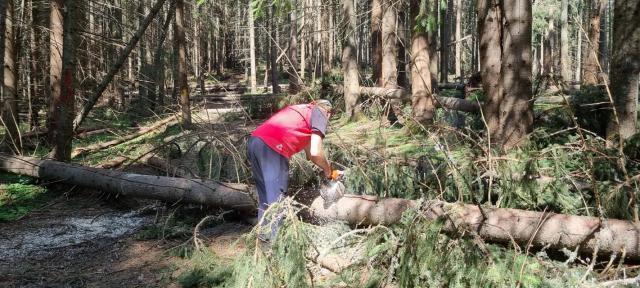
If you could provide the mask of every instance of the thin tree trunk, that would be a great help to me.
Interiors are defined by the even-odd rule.
[[[277,59],[278,55],[277,48],[277,30],[276,32],[277,27],[276,23],[277,19],[275,16],[275,8],[272,4],[269,8],[271,17],[268,17],[270,22],[270,32],[271,36],[269,41],[271,49],[270,50],[271,76],[272,90],[273,94],[281,93],[280,88],[278,82],[278,76]]]
[[[306,39],[308,35],[307,32],[306,18],[307,12],[306,13],[307,4],[307,0],[302,0],[302,13],[300,21],[301,25],[300,46],[300,68],[299,70],[301,82],[304,85],[305,76],[306,72],[306,43],[307,43]]]
[[[371,0],[371,43],[373,66],[373,74],[372,81],[382,87],[382,20],[383,15],[382,0]]]
[[[153,63],[155,72],[155,84],[157,88],[157,106],[161,107],[164,106],[165,90],[165,80],[164,49],[164,43],[166,39],[167,35],[169,31],[169,25],[171,24],[174,14],[173,12],[175,8],[173,0],[171,3],[164,22],[159,31],[156,49],[154,53],[154,59]],[[153,102],[151,109],[155,110],[156,105]]]
[[[358,69],[356,54],[356,40],[357,18],[355,0],[342,0],[343,4],[343,15],[345,18],[345,32],[342,56],[342,63],[344,78],[344,82],[345,94],[344,92],[345,104],[347,117],[351,120],[357,120],[361,113],[361,109],[358,103],[359,86]]]
[[[297,23],[298,20],[296,14],[297,1],[293,0],[293,7],[290,13],[290,31],[289,54],[289,59],[290,63],[289,72],[289,93],[294,94],[298,93],[300,89],[300,81],[298,71],[298,60]]]
[[[584,85],[596,85],[600,83],[598,58],[600,58],[599,51],[600,25],[602,9],[605,0],[588,0],[589,22],[587,43],[583,61],[583,74],[582,76]]]
[[[391,0],[383,0],[383,4],[382,32],[382,76],[381,87],[388,88],[397,88],[398,81],[397,60],[396,26],[397,22],[397,14],[394,5],[395,2]]]
[[[175,19],[176,19],[174,29],[176,44],[178,48],[178,62],[177,73],[179,88],[179,98],[182,114],[182,125],[186,128],[190,128],[192,124],[189,94],[189,88],[187,74],[187,60],[184,22],[185,24],[184,4],[184,0],[176,0]]]
[[[432,94],[431,71],[430,72],[429,38],[427,32],[421,31],[414,28],[411,44],[411,70],[412,112],[415,121],[427,127],[432,124],[435,110]],[[429,10],[425,1],[417,0],[412,0],[410,10],[412,12],[410,16],[412,20],[409,27],[418,27],[417,18],[426,16]],[[420,27],[422,30],[424,27]]]
[[[456,81],[463,82],[462,75],[462,46],[463,42],[461,41],[462,37],[462,0],[455,0],[454,9],[456,13],[455,24],[455,69]]]
[[[452,6],[452,0],[448,0],[446,9],[441,8],[440,25],[440,83],[448,83],[449,69],[449,45],[451,36],[450,29],[451,8],[448,6]]]
[[[127,45],[112,66],[109,71],[92,93],[80,110],[73,123],[73,129],[76,130],[82,123],[104,91],[125,62],[129,57],[129,55],[140,39],[153,19],[161,9],[165,0],[158,0],[149,13],[145,18],[143,25],[136,32],[127,44]]]
[[[578,17],[577,17],[579,21],[578,25],[577,34],[577,49],[575,59],[576,62],[575,79],[577,83],[581,83],[582,81],[582,51],[583,45],[584,45],[582,40],[583,34],[582,30],[583,24],[583,10],[585,9],[580,9]]]
[[[249,24],[249,36],[250,52],[249,50],[250,58],[250,90],[252,94],[257,94],[257,77],[256,58],[255,51],[256,53],[255,40],[254,15],[249,0],[248,18]]]
[[[609,53],[608,48],[608,23],[607,19],[608,3],[609,0],[603,0],[601,9],[600,13],[601,17],[600,26],[600,33],[598,45],[599,45],[599,60],[602,71],[605,75],[608,74]]]
[[[561,73],[563,80],[567,82],[571,80],[571,59],[569,55],[569,48],[570,43],[569,41],[569,37],[568,10],[568,4],[569,0],[562,0],[561,5],[561,17],[560,21],[561,35],[561,51],[560,55],[561,67]]]
[[[8,148],[16,153],[20,151],[22,146],[18,129],[17,90],[18,79],[16,58],[17,54],[16,47],[16,37],[15,32],[16,28],[14,14],[14,6],[13,0],[7,0],[4,10],[0,10],[0,14],[5,15],[4,19],[0,19],[4,24],[4,30],[0,30],[4,39],[0,39],[4,44],[2,64],[3,76],[2,74],[3,84],[1,89],[0,98],[2,101],[2,124],[8,133],[6,134]]]

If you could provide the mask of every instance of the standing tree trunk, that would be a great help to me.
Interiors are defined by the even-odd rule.
[[[342,56],[342,64],[344,76],[344,93],[346,113],[350,120],[357,120],[361,112],[358,103],[359,90],[358,67],[356,53],[356,33],[357,25],[356,21],[357,17],[355,4],[355,0],[343,0],[343,14],[345,18],[345,32]]]
[[[297,1],[294,0],[290,14],[290,31],[289,54],[289,93],[294,94],[298,93],[300,89],[300,81],[298,71],[298,55],[297,30],[297,24],[296,7]]]
[[[187,74],[187,61],[185,37],[184,18],[185,17],[184,10],[184,0],[176,0],[175,17],[175,22],[174,31],[176,44],[178,48],[178,62],[177,73],[179,89],[179,98],[182,114],[182,125],[187,128],[190,128],[192,124],[191,116],[188,81]]]
[[[411,18],[412,20],[410,26],[413,30],[411,45],[411,75],[412,105],[412,113],[415,121],[425,126],[431,125],[433,122],[435,107],[433,102],[431,80],[429,45],[429,38],[427,32],[423,31],[427,27],[419,27],[418,23],[418,19],[427,16],[428,11],[426,1],[418,0],[412,0],[410,4]]]
[[[0,98],[2,101],[2,124],[8,133],[6,134],[8,147],[15,152],[18,153],[21,148],[21,142],[19,138],[18,123],[17,94],[17,83],[18,79],[17,75],[16,46],[15,28],[13,0],[7,0],[4,7],[0,7],[0,9],[5,8],[0,13],[4,15],[4,19],[0,19],[4,24],[4,30],[0,30],[4,37],[3,42],[4,46],[3,61],[1,61],[3,73],[2,77],[3,83],[0,89],[1,93]]]
[[[481,39],[480,54],[481,68],[483,76],[483,87],[487,97],[484,108],[484,113],[490,135],[490,141],[506,149],[516,146],[532,129],[533,119],[531,81],[531,47],[532,17],[531,2],[527,0],[506,0],[500,6],[496,5],[490,0],[479,0],[478,5],[478,28]]]
[[[451,8],[453,0],[447,0],[445,10],[441,6],[440,27],[440,82],[444,83],[448,83],[449,69],[449,47],[451,35],[450,28]]]
[[[175,2],[173,0],[171,3],[164,22],[162,26],[159,27],[157,44],[154,54],[153,66],[155,67],[154,69],[155,83],[157,94],[157,106],[161,107],[164,106],[165,90],[165,82],[164,43],[166,39],[167,35],[169,31],[169,26],[173,18],[175,6]],[[151,103],[152,105],[151,109],[155,111],[156,103]]]
[[[567,82],[571,80],[571,60],[569,54],[569,46],[570,44],[568,34],[568,8],[568,4],[569,0],[562,0],[561,5],[561,21],[560,26],[561,42],[561,51],[560,55],[561,67],[561,73],[563,80]]]
[[[371,43],[373,66],[373,72],[372,81],[382,87],[382,20],[383,13],[382,2],[384,0],[371,0]]]
[[[640,74],[640,2],[634,1],[614,1],[613,38],[613,43],[611,67],[611,91],[614,97],[615,107],[618,120],[610,121],[608,134],[613,135],[619,135],[622,140],[629,138],[636,133],[637,117],[638,89]]]
[[[269,9],[270,15],[269,19],[270,29],[270,37],[269,41],[270,45],[271,81],[273,94],[281,93],[280,87],[278,83],[278,74],[277,59],[278,55],[277,48],[277,30],[276,32],[277,27],[276,23],[277,19],[275,15],[275,8],[272,4]]]
[[[249,1],[248,22],[249,20],[249,36],[250,52],[249,50],[250,58],[250,90],[252,94],[257,94],[257,83],[256,60],[255,49],[256,51],[255,42],[255,38],[254,17],[253,12],[251,6],[251,1]]]
[[[74,96],[74,68],[75,47],[73,42],[75,33],[74,24],[76,16],[75,13],[75,1],[67,0],[55,0],[51,2],[51,17],[50,21],[51,37],[51,82],[52,88],[50,112],[50,122],[49,131],[52,143],[54,144],[50,156],[59,161],[69,161],[71,158],[71,141],[73,134],[73,121],[75,101]]]
[[[600,83],[599,71],[600,72],[598,60],[600,56],[599,54],[600,24],[602,14],[605,0],[588,0],[587,6],[589,14],[588,39],[587,40],[586,50],[584,54],[583,67],[583,85],[596,85]]]
[[[455,0],[454,7],[456,13],[455,22],[455,69],[456,81],[463,82],[462,73],[462,23],[462,0]]]
[[[382,34],[382,76],[381,87],[388,88],[397,88],[398,81],[397,60],[396,26],[397,22],[397,15],[394,5],[396,1],[388,0],[383,0]]]

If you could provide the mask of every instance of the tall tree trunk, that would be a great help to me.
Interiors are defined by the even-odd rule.
[[[252,94],[257,94],[257,82],[256,59],[255,35],[254,18],[253,11],[251,7],[251,1],[249,1],[248,19],[249,23],[249,36],[250,52],[249,50],[250,58],[250,90]]]
[[[297,38],[298,40],[297,29],[297,22],[298,20],[296,14],[297,1],[293,0],[292,9],[290,13],[290,30],[289,53],[289,93],[291,94],[295,94],[299,92],[300,88],[300,82],[298,71],[298,45]]]
[[[161,9],[165,0],[158,0],[149,13],[145,18],[144,25],[140,27],[129,41],[126,46],[112,66],[107,74],[97,86],[80,110],[73,123],[74,130],[78,129],[90,111],[94,106],[99,98],[125,62],[130,57],[128,57],[142,36],[153,19]],[[54,48],[53,43],[55,43],[52,38],[52,46],[50,47]],[[52,48],[51,54],[53,56],[54,52]],[[50,71],[54,71],[53,66]],[[52,60],[52,67],[54,62]],[[54,36],[52,31],[52,37]]]
[[[18,154],[21,147],[21,143],[18,129],[17,88],[18,77],[16,55],[17,57],[16,44],[15,25],[13,0],[7,0],[4,10],[0,10],[1,14],[5,15],[4,19],[0,19],[4,24],[4,30],[0,30],[4,37],[3,41],[4,45],[3,61],[1,61],[3,73],[2,77],[3,81],[3,85],[0,89],[0,98],[2,101],[2,124],[8,133],[6,141],[9,149]]]
[[[618,117],[619,127],[615,120],[610,122],[608,134],[613,135],[619,135],[622,140],[627,139],[636,133],[637,120],[638,89],[640,74],[640,2],[634,1],[614,1],[613,38],[613,43],[611,67],[611,91],[614,98],[616,113]]]
[[[355,0],[342,0],[343,4],[343,15],[345,18],[345,32],[342,56],[342,63],[344,78],[344,93],[346,113],[350,120],[357,120],[361,113],[361,109],[357,102],[358,102],[359,90],[358,67],[356,55],[356,40],[357,17]]]
[[[301,25],[300,46],[300,67],[299,71],[301,80],[304,85],[306,71],[306,43],[307,43],[306,39],[308,35],[306,22],[307,14],[306,10],[307,6],[307,0],[302,0],[302,14],[299,20]]]
[[[327,76],[332,68],[331,63],[332,59],[330,54],[331,46],[332,45],[330,36],[331,32],[330,30],[331,20],[329,15],[333,12],[330,11],[331,7],[330,2],[326,1],[322,1],[322,6],[321,10],[322,16],[322,28],[321,32],[322,38],[321,44],[322,54],[322,77]]]
[[[438,44],[438,31],[439,23],[438,25],[439,9],[439,1],[434,1],[433,6],[430,10],[431,18],[435,21],[434,29],[430,29],[427,33],[429,46],[430,66],[429,64],[432,80],[432,81],[437,82],[437,78],[439,69]]]
[[[382,87],[382,20],[383,15],[382,0],[372,0],[371,3],[371,51],[373,61],[372,66],[373,72],[372,81]]]
[[[581,83],[582,81],[582,49],[584,45],[582,39],[583,35],[582,26],[583,28],[584,9],[580,9],[578,17],[578,29],[576,29],[577,37],[577,49],[575,59],[576,63],[575,68],[575,78],[576,82]]]
[[[588,0],[587,7],[589,14],[588,39],[587,40],[586,50],[584,54],[583,67],[583,75],[582,77],[584,85],[596,85],[600,83],[599,71],[600,72],[598,60],[600,57],[599,51],[600,23],[605,0]]]
[[[75,1],[67,0],[55,0],[51,2],[51,11],[50,28],[52,32],[51,39],[51,78],[52,90],[50,111],[51,119],[49,130],[51,139],[54,144],[50,156],[59,161],[69,161],[71,157],[71,141],[73,134],[73,120],[75,103],[74,94],[75,53],[74,38],[75,29],[74,26],[76,16],[75,11]]]
[[[176,44],[178,48],[178,64],[177,73],[179,88],[179,98],[182,114],[182,125],[187,128],[190,128],[192,124],[189,94],[189,88],[187,74],[187,60],[184,22],[185,24],[184,4],[184,0],[176,0],[175,17],[176,18],[174,29]]]
[[[561,51],[560,55],[561,67],[561,73],[563,80],[567,82],[571,80],[571,59],[569,55],[569,51],[570,47],[569,37],[568,10],[568,4],[569,0],[562,0],[561,5],[561,17],[560,21]]]
[[[484,108],[484,114],[488,127],[491,143],[496,144],[506,149],[516,146],[532,129],[533,119],[531,81],[531,47],[532,17],[531,2],[527,0],[508,0],[497,6],[490,0],[479,0],[478,5],[478,26],[480,39],[480,55],[483,86],[487,99]]]
[[[406,5],[402,2],[397,2],[396,10],[398,11],[396,27],[397,47],[397,63],[398,78],[397,82],[398,86],[407,89],[409,88],[408,73],[407,68],[409,67],[407,59],[406,45],[409,43],[406,31],[406,13],[404,12],[405,8],[402,6]]]
[[[463,82],[462,75],[462,43],[463,45],[462,38],[462,0],[455,0],[454,9],[456,13],[455,22],[455,69],[456,81]]]
[[[410,26],[413,30],[411,45],[411,75],[412,105],[412,113],[415,120],[426,127],[432,124],[435,110],[432,94],[432,87],[430,66],[429,43],[429,38],[427,32],[421,30],[427,27],[420,27],[419,30],[415,27],[419,27],[417,20],[421,17],[425,17],[429,10],[427,1],[417,0],[412,0],[410,4],[410,10],[411,12],[410,19],[412,19]]]
[[[454,0],[447,0],[446,3],[446,7],[441,7],[440,26],[440,82],[444,83],[448,83],[449,69],[449,55],[450,47],[449,47],[451,35],[450,28],[451,11],[452,1]]]
[[[397,88],[398,81],[397,60],[396,26],[397,22],[397,12],[394,6],[396,2],[391,0],[383,0],[382,6],[383,4],[382,32],[381,36],[382,38],[382,76],[381,87],[388,88]]]
[[[278,83],[278,72],[277,59],[278,55],[277,48],[277,43],[276,39],[277,39],[276,31],[277,27],[276,23],[277,19],[275,15],[275,8],[272,4],[269,9],[270,18],[268,15],[270,27],[270,37],[269,41],[270,45],[270,60],[272,92],[276,94],[281,92],[280,87]]]
[[[164,45],[167,35],[169,31],[169,25],[171,24],[174,14],[173,12],[175,8],[175,3],[173,0],[170,4],[169,10],[167,11],[165,20],[162,26],[159,27],[158,38],[155,51],[154,56],[153,64],[155,72],[154,74],[155,78],[155,85],[157,88],[157,106],[161,107],[164,106],[165,90],[165,80]],[[155,103],[151,103],[152,105],[151,109],[154,110],[156,106]]]
[[[607,18],[609,8],[608,4],[609,0],[603,0],[600,15],[601,15],[600,28],[600,35],[598,44],[599,48],[599,61],[602,69],[602,73],[606,75],[608,74],[609,53],[608,48],[609,43],[608,34],[608,22]]]

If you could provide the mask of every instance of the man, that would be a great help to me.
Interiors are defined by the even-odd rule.
[[[292,105],[284,108],[268,119],[253,132],[248,142],[248,156],[258,192],[258,221],[264,225],[263,214],[270,204],[278,201],[287,190],[289,174],[289,159],[295,154],[304,150],[307,158],[320,168],[328,179],[337,179],[342,172],[333,169],[324,154],[323,141],[332,107],[330,101],[322,99],[308,104]],[[274,236],[276,227],[274,227],[270,236]]]

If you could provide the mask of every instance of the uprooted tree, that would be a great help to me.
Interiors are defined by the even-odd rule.
[[[628,221],[513,209],[494,208],[458,203],[448,203],[434,200],[418,201],[392,198],[382,199],[375,197],[356,195],[347,195],[335,203],[328,205],[319,196],[308,200],[308,214],[316,220],[334,220],[343,221],[353,225],[389,225],[399,221],[404,211],[411,208],[418,209],[429,219],[440,219],[445,222],[444,231],[450,233],[478,235],[488,241],[517,245],[543,247],[577,249],[586,253],[595,253],[608,256],[615,254],[631,259],[640,259],[640,225]],[[0,170],[50,180],[55,180],[127,196],[160,200],[177,203],[190,203],[232,209],[251,216],[256,210],[255,199],[249,185],[222,183],[211,181],[143,175],[87,167],[54,161],[21,156],[0,155]]]

